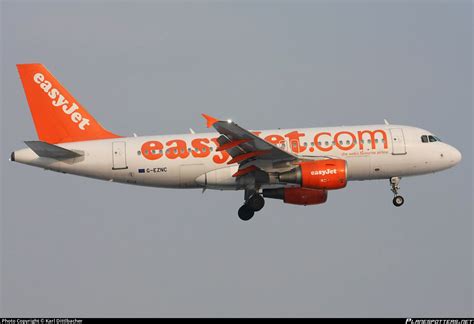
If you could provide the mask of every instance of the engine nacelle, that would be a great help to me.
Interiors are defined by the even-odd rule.
[[[344,188],[347,184],[347,164],[345,160],[339,159],[328,159],[326,160],[308,161],[299,163],[299,166],[289,171],[279,174],[279,181],[281,182],[299,184],[302,188],[317,189],[331,190]]]
[[[264,189],[262,193],[264,197],[278,199],[280,199],[289,204],[304,205],[311,205],[320,204],[326,202],[327,198],[327,191],[325,190],[314,189],[298,188],[293,188]]]

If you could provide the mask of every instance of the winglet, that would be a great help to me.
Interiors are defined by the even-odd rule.
[[[215,118],[205,114],[202,114],[202,116],[206,119],[207,123],[207,128],[208,128],[212,127],[215,123],[219,121],[219,120]]]

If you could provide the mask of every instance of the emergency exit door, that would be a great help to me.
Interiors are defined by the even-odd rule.
[[[113,142],[113,170],[126,169],[128,168],[126,160],[126,142]]]

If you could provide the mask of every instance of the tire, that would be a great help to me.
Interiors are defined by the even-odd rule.
[[[264,206],[265,205],[265,201],[263,197],[259,194],[254,194],[254,195],[250,197],[248,201],[246,203],[252,210],[256,212],[261,210]]]
[[[394,206],[399,207],[403,205],[404,203],[404,198],[401,196],[396,196],[393,198],[393,202]]]
[[[250,220],[254,215],[254,210],[245,204],[244,205],[240,207],[238,211],[238,215],[241,220],[246,221]]]

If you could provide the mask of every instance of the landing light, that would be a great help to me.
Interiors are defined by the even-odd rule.
[[[231,121],[233,120],[229,119],[227,121],[229,124],[233,122]]]

